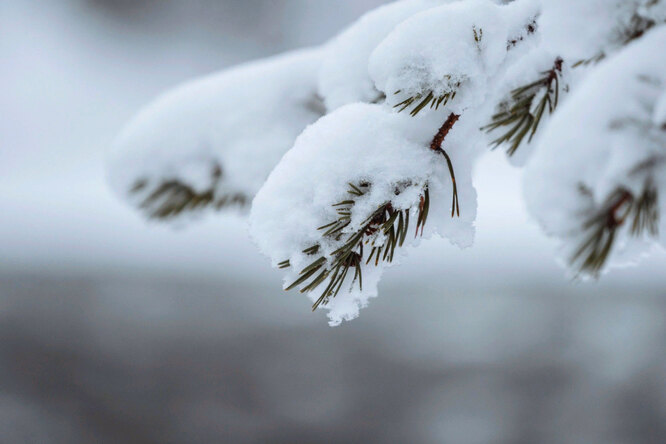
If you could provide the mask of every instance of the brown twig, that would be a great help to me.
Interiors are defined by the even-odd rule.
[[[623,224],[625,220],[628,215],[628,212],[623,213],[625,214],[618,215],[619,210],[626,204],[631,204],[634,199],[633,195],[627,190],[622,190],[619,195],[616,201],[613,203],[611,205],[607,212],[607,226],[609,229],[613,229]]]
[[[453,189],[451,217],[460,216],[459,204],[456,179],[452,162],[446,151],[441,147],[446,137],[460,117],[460,115],[453,113],[451,113],[435,135],[431,143],[430,148],[434,151],[442,154],[445,158],[447,162],[451,178]]]

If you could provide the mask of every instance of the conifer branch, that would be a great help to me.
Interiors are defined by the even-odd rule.
[[[492,116],[492,122],[481,129],[489,133],[502,128],[506,129],[503,134],[491,142],[494,148],[505,143],[509,144],[507,151],[508,156],[512,156],[527,137],[527,143],[530,143],[536,132],[546,110],[551,115],[558,105],[563,60],[558,58],[551,69],[542,73],[542,77],[527,85],[514,89],[510,94],[510,98],[501,103],[498,112]]]
[[[313,291],[326,282],[324,290],[313,305],[313,310],[325,304],[339,293],[352,268],[354,272],[351,282],[352,287],[358,280],[359,289],[362,290],[362,266],[372,263],[377,267],[381,261],[389,263],[393,261],[395,249],[403,245],[408,232],[411,208],[403,209],[395,209],[390,201],[382,204],[362,222],[359,228],[350,232],[344,232],[351,222],[351,211],[357,200],[369,191],[371,185],[367,183],[354,184],[350,183],[347,193],[352,196],[333,205],[337,214],[336,219],[318,228],[326,239],[339,242],[343,244],[328,256],[320,254],[321,245],[313,245],[302,252],[317,257],[299,272],[299,277],[286,288],[287,291],[306,284],[299,290],[303,293]],[[422,231],[427,219],[430,201],[427,183],[423,186],[418,207],[416,232]],[[395,193],[399,194],[407,188],[415,185],[409,183],[397,185]],[[278,268],[287,268],[292,265],[288,259],[278,264]],[[363,255],[367,249],[371,251],[367,257]]]
[[[617,39],[621,47],[624,46],[638,39],[657,24],[654,20],[647,19],[637,13],[635,13],[630,20],[629,26],[621,31]],[[589,58],[576,61],[572,66],[574,68],[595,64],[605,59],[608,55],[603,51],[602,51]],[[647,8],[657,4],[661,0],[652,0],[643,6]]]
[[[639,237],[646,233],[655,238],[658,234],[658,227],[659,215],[657,190],[651,180],[648,180],[641,194],[636,198],[629,190],[621,187],[617,189],[608,197],[599,210],[586,220],[583,226],[583,240],[568,261],[580,272],[596,276],[604,266],[612,249],[618,230],[630,219],[629,235]],[[582,189],[584,193],[589,194],[589,190]]]
[[[432,89],[425,89],[415,94],[410,95],[392,108],[397,108],[399,113],[413,106],[410,112],[411,117],[417,116],[424,109],[429,106],[430,109],[438,110],[440,106],[444,107],[455,98],[462,84],[463,80],[459,79],[455,81],[452,75],[444,75],[443,80],[445,86],[442,90],[437,92]],[[526,25],[524,30],[525,34],[517,36],[511,39],[507,43],[507,50],[514,48],[520,42],[524,40],[527,35],[533,34],[536,30],[536,21],[534,19]],[[478,51],[482,51],[482,43],[484,36],[483,29],[472,26],[472,36]],[[394,95],[401,94],[402,90],[394,91]]]
[[[658,194],[657,189],[650,183],[645,189],[639,198],[634,202],[634,216],[631,228],[631,234],[636,237],[641,236],[646,233],[652,237],[656,237],[659,233],[658,223],[659,219]]]
[[[482,51],[481,47],[481,43],[483,39],[483,29],[481,28],[477,29],[474,25],[472,29],[473,31],[474,40],[478,51],[480,52]]]
[[[573,68],[577,68],[583,66],[587,66],[591,64],[596,64],[606,58],[606,54],[603,52],[599,52],[601,53],[596,54],[593,56],[586,59],[582,59],[575,62],[572,66]]]
[[[410,113],[412,117],[416,116],[421,111],[429,105],[431,110],[432,109],[438,110],[440,106],[444,107],[452,100],[456,97],[457,92],[456,89],[460,87],[460,82],[456,82],[453,86],[453,89],[442,94],[436,94],[431,90],[410,96],[398,104],[394,105],[394,108],[400,108],[396,111],[401,112],[415,104]],[[393,93],[396,95],[401,93],[401,89]]]
[[[139,208],[147,214],[148,218],[166,220],[175,218],[186,212],[196,211],[204,208],[211,207],[217,210],[231,206],[244,207],[248,204],[249,199],[242,193],[228,193],[220,196],[215,194],[215,188],[222,176],[222,170],[217,165],[212,171],[212,186],[204,191],[197,191],[191,186],[176,179],[163,181],[151,188],[149,181],[145,179],[137,180],[130,190],[131,195],[145,194],[140,201]]]
[[[395,248],[403,246],[409,229],[411,208],[396,209],[390,201],[385,202],[361,223],[359,228],[350,232],[345,230],[351,224],[352,210],[358,199],[364,196],[371,189],[371,184],[366,182],[355,184],[350,182],[347,192],[349,197],[332,205],[338,216],[330,222],[317,228],[327,240],[343,244],[329,255],[321,254],[321,245],[317,244],[303,250],[304,255],[317,256],[304,268],[299,272],[299,277],[284,289],[288,291],[300,286],[302,293],[313,291],[326,283],[324,290],[313,305],[313,311],[325,304],[339,293],[352,268],[354,272],[351,282],[352,287],[358,280],[359,290],[362,290],[362,266],[372,264],[378,266],[380,262],[393,262]],[[456,181],[452,162],[446,151],[442,149],[442,144],[460,116],[452,112],[435,135],[429,147],[444,156],[447,162],[453,186],[452,217],[459,216],[459,206]],[[426,183],[421,185],[421,192],[417,206],[417,218],[415,236],[422,235],[428,216],[430,205],[429,187]],[[398,195],[408,188],[420,185],[406,182],[396,185],[394,193]],[[277,264],[278,268],[285,269],[291,267],[291,260],[285,260]],[[369,249],[367,259],[363,254]]]

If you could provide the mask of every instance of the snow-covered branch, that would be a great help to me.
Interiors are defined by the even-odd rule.
[[[186,85],[166,94],[138,115],[119,138],[109,173],[114,188],[150,217],[165,219],[199,212],[205,208],[247,207],[251,201],[250,233],[262,252],[286,272],[285,289],[298,289],[309,296],[314,306],[327,308],[332,325],[354,318],[376,292],[384,268],[399,261],[405,250],[436,234],[463,248],[473,244],[476,198],[471,171],[478,157],[493,146],[505,146],[513,164],[525,166],[525,195],[529,210],[548,234],[561,240],[564,259],[574,274],[595,276],[614,263],[633,258],[660,235],[666,178],[666,0],[400,0],[369,12],[321,48],[297,52],[242,66]]]
[[[117,138],[110,163],[109,178],[114,190],[151,218],[169,219],[191,215],[207,208],[216,209],[234,207],[247,212],[252,199],[282,155],[289,149],[300,132],[324,113],[323,105],[316,93],[317,73],[321,64],[322,50],[313,49],[290,53],[191,81],[164,94],[139,113]]]

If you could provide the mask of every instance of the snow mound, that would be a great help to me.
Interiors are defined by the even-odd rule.
[[[614,52],[632,38],[633,29],[637,26],[646,30],[649,22],[663,23],[666,18],[665,8],[663,1],[655,4],[653,0],[542,0],[542,14],[539,21],[544,46],[557,53],[563,58],[571,63],[583,60],[593,59],[599,56]]]
[[[521,0],[502,7],[489,0],[469,0],[445,5],[417,14],[397,26],[372,53],[369,64],[369,70],[377,88],[385,93],[389,104],[396,105],[408,97],[432,93],[436,98],[448,94],[457,96],[451,107],[452,111],[461,112],[468,107],[478,105],[486,99],[489,83],[495,77],[507,56],[509,43],[523,38],[538,12],[537,4],[529,0]]]
[[[466,171],[463,166],[464,162],[456,163],[462,217],[452,220],[450,202],[452,186],[445,158],[429,148],[430,140],[437,129],[423,128],[407,115],[386,112],[381,105],[353,104],[338,109],[307,128],[271,174],[265,184],[254,199],[250,216],[250,233],[263,253],[270,257],[275,265],[289,261],[290,265],[285,286],[296,280],[301,270],[320,257],[326,258],[328,268],[334,260],[335,251],[363,226],[377,209],[390,201],[393,210],[407,210],[411,215],[410,235],[406,237],[408,245],[415,242],[414,233],[420,199],[427,184],[431,203],[424,236],[438,231],[459,245],[470,245],[473,234],[472,222],[476,212],[475,192],[471,186],[471,167]],[[332,325],[357,317],[359,309],[378,293],[376,287],[385,262],[367,264],[363,255],[362,270],[362,289],[350,278],[344,282],[339,293],[326,304]],[[340,236],[323,236],[322,229],[340,216],[335,205],[351,198],[356,200],[350,210],[350,222],[339,232]],[[350,184],[363,190],[363,196],[349,196]],[[385,240],[381,235],[370,233],[367,238],[381,245]],[[315,301],[326,284],[307,294]],[[457,160],[465,155],[456,151],[453,144],[451,156]],[[314,246],[318,246],[315,254],[306,251]],[[365,245],[366,256],[371,247]],[[453,130],[450,135],[456,140]]]
[[[324,99],[327,109],[332,110],[349,103],[358,102],[375,102],[381,98],[381,93],[377,91],[368,73],[368,62],[370,55],[377,45],[400,23],[414,14],[452,0],[402,0],[378,8],[367,13],[327,44],[327,49],[323,60],[319,78],[318,89],[320,94]]]
[[[216,74],[191,81],[164,94],[140,112],[121,133],[114,145],[108,169],[109,181],[116,192],[154,217],[168,217],[180,215],[178,210],[229,205],[246,207],[280,158],[292,145],[298,134],[323,113],[323,107],[316,97],[316,78],[321,58],[321,50],[303,50],[244,65]]]

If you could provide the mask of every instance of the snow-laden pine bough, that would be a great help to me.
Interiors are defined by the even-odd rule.
[[[441,236],[463,248],[473,244],[476,196],[470,173],[478,157],[490,147],[505,147],[511,163],[525,166],[525,194],[529,210],[548,234],[560,239],[564,259],[575,275],[595,277],[611,266],[633,258],[659,239],[666,175],[666,0],[401,0],[370,11],[324,46],[245,65],[184,85],[158,99],[135,118],[119,137],[108,173],[115,190],[152,219],[181,220],[206,211],[237,207],[250,214],[250,233],[263,253],[286,272],[285,289],[297,289],[311,297],[313,308],[326,307],[332,325],[351,319],[375,295],[383,268],[397,261],[407,246],[417,245],[422,237]]]

